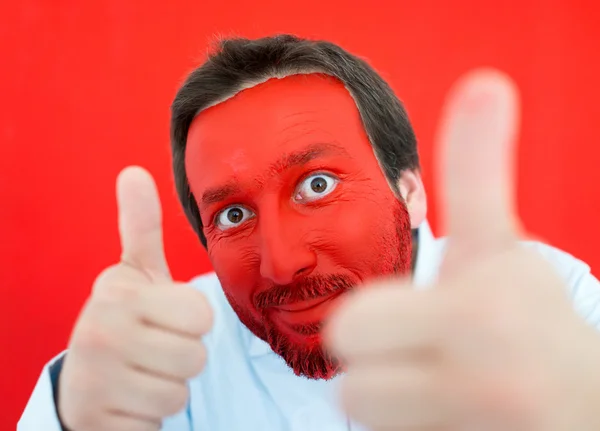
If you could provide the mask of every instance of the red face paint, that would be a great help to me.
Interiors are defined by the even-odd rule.
[[[320,326],[344,293],[366,280],[386,275],[407,273],[410,269],[411,251],[410,221],[405,206],[394,196],[378,163],[363,127],[354,99],[339,81],[322,75],[313,74],[274,79],[242,91],[230,99],[200,113],[189,129],[186,157],[186,169],[192,192],[197,200],[208,244],[208,253],[228,299],[242,322],[256,335],[270,344],[298,374],[313,378],[330,378],[340,371],[339,365],[321,349]]]

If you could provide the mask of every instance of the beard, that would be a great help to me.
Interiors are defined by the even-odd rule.
[[[227,299],[240,320],[254,335],[268,343],[272,350],[281,357],[297,376],[301,376],[311,379],[331,379],[343,371],[343,364],[326,350],[322,344],[320,335],[323,322],[294,325],[289,330],[312,341],[300,342],[281,329],[270,319],[268,311],[270,307],[310,300],[335,294],[343,294],[352,290],[364,281],[355,277],[343,274],[307,276],[290,285],[275,285],[254,295],[253,300],[255,310],[261,313],[260,320],[244,306],[238,303],[225,291]],[[407,274],[410,270],[412,259],[412,239],[409,214],[403,202],[399,201],[394,213],[396,230],[382,235],[380,248],[381,256],[373,277]]]

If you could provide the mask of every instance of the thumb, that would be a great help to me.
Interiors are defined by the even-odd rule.
[[[441,125],[439,139],[439,150],[443,153],[439,165],[442,194],[442,203],[449,236],[449,249],[440,273],[444,274],[465,264],[466,260],[490,255],[513,245],[517,241],[519,224],[514,205],[514,161],[519,115],[519,101],[517,87],[507,75],[492,69],[479,69],[468,73],[457,82],[449,96]]]
[[[122,248],[121,261],[143,272],[152,280],[171,278],[164,251],[162,229],[162,216],[161,205],[156,185],[150,173],[141,167],[130,166],[124,169],[117,178],[117,194],[119,229]]]

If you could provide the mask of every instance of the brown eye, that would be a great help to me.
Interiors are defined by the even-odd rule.
[[[310,185],[312,190],[316,193],[322,193],[326,190],[327,186],[327,184],[326,180],[322,177],[317,177],[312,180]]]
[[[238,208],[234,208],[227,211],[227,218],[230,222],[235,224],[240,222],[243,218],[243,212]]]
[[[248,219],[254,216],[254,213],[247,209],[241,206],[231,206],[222,211],[218,216],[216,224],[217,224],[219,228],[225,230],[239,225],[244,222]]]
[[[333,191],[336,187],[339,181],[336,177],[321,173],[313,175],[305,179],[299,186],[296,191],[294,199],[300,202],[308,202],[320,199]]]

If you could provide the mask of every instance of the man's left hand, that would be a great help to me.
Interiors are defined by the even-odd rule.
[[[538,431],[565,431],[600,430],[600,335],[575,312],[564,282],[541,256],[519,244],[519,223],[513,206],[514,196],[512,159],[518,124],[518,100],[516,88],[508,78],[495,71],[484,70],[471,73],[459,81],[450,95],[441,127],[443,207],[449,235],[448,247],[437,282],[426,289],[415,289],[409,281],[385,281],[363,288],[338,310],[327,331],[329,346],[347,365],[342,391],[342,401],[350,416],[374,430],[455,431],[459,430]]]

